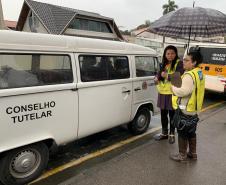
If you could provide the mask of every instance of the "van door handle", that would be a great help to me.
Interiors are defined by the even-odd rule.
[[[77,89],[79,88],[73,88],[70,90],[75,91],[79,90]]]
[[[134,89],[134,91],[138,91],[142,89],[139,87],[138,87]]]
[[[130,93],[132,91],[130,90],[125,90],[127,91],[122,91],[122,93]]]

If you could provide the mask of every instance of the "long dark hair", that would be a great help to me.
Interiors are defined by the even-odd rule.
[[[179,59],[178,54],[177,48],[176,47],[172,45],[168,45],[164,50],[162,61],[162,65],[160,70],[161,72],[164,71],[166,66],[169,62],[166,57],[166,54],[167,50],[172,50],[174,51],[176,55],[174,60],[172,61],[171,66],[171,70],[173,70],[177,60]]]

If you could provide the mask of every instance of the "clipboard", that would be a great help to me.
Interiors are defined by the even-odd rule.
[[[182,81],[181,77],[180,72],[176,72],[170,75],[170,80],[172,85],[179,88],[180,86],[181,88],[182,82]]]

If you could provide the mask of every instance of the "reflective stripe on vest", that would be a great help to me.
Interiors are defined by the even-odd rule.
[[[160,94],[172,94],[171,87],[171,82],[166,79],[164,81],[160,81],[158,85],[157,84],[157,89]],[[179,62],[179,58],[176,62],[174,67],[172,71],[170,65],[167,70],[168,75],[169,74],[173,74],[176,70],[178,64]]]
[[[192,70],[184,73],[184,75],[181,77],[183,78],[186,73],[187,74],[191,75],[192,78],[194,83],[194,87],[190,98],[187,104],[186,109],[187,112],[191,112],[200,111],[202,107],[203,103],[204,96],[205,90],[205,78],[201,69],[200,68],[196,68]],[[178,107],[179,102],[177,101],[179,100],[177,96],[173,95],[172,98],[172,105],[174,109],[177,109]]]

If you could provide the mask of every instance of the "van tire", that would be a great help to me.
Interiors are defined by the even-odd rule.
[[[150,112],[148,108],[142,108],[140,109],[139,109],[136,115],[133,120],[133,121],[128,124],[128,128],[133,135],[138,135],[143,133],[146,132],[150,124],[151,116]]]
[[[46,167],[48,162],[49,156],[49,151],[47,146],[43,143],[38,143],[36,144],[30,145],[15,149],[8,152],[3,155],[0,160],[0,180],[3,184],[8,185],[20,185],[25,184],[34,180],[39,176],[40,176],[43,171]]]

